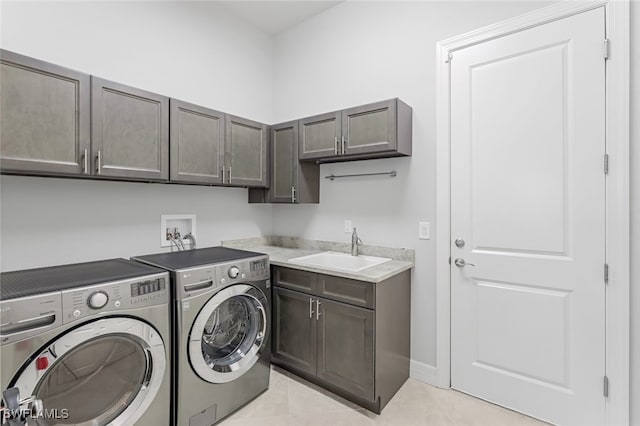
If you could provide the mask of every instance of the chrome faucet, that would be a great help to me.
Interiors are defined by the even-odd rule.
[[[358,246],[362,245],[363,244],[362,240],[358,237],[355,226],[353,229],[352,235],[351,248],[351,255],[354,256],[358,256]]]

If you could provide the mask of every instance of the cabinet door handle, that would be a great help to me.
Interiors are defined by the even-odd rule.
[[[319,316],[321,315],[320,310],[320,305],[321,303],[318,298],[316,301],[316,320],[319,320]]]
[[[101,150],[98,150],[96,158],[96,171],[98,175],[101,175]]]
[[[309,318],[313,318],[314,311],[313,310],[313,299],[311,298],[309,298]]]
[[[341,138],[341,154],[344,155],[345,153],[345,138],[343,135]]]
[[[294,186],[292,186],[291,189],[291,195],[292,203],[295,203],[296,201],[296,190]]]
[[[86,148],[84,149],[83,160],[83,173],[85,174],[89,174],[89,170],[88,161],[89,161],[88,156],[88,149]]]
[[[231,184],[231,171],[232,169],[230,165],[228,168],[228,178],[227,183]]]
[[[339,153],[339,143],[337,135],[335,138],[335,142],[334,146],[335,150],[335,154],[338,155]]]

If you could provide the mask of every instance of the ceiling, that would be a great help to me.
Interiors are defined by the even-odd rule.
[[[262,1],[216,1],[216,4],[222,6],[230,13],[248,22],[263,31],[271,35],[275,35],[288,29],[319,13],[342,2],[340,1],[318,1],[314,0],[280,1],[274,1],[264,0]]]

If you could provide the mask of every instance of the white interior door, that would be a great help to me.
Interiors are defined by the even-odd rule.
[[[605,425],[605,400],[602,392],[605,363],[605,293],[603,273],[605,260],[605,177],[603,169],[605,142],[604,7],[453,52],[451,64],[451,264],[452,297],[451,326],[451,380],[453,388],[557,424],[586,425]],[[466,266],[455,265],[456,258],[467,262]],[[461,248],[455,242],[457,237],[465,241]]]

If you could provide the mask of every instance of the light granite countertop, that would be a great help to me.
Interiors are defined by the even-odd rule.
[[[356,272],[351,272],[297,264],[289,261],[289,259],[318,253],[326,251],[349,252],[344,248],[349,248],[347,244],[283,237],[266,237],[238,240],[222,241],[222,246],[253,251],[267,254],[272,265],[280,266],[347,278],[375,283],[383,281],[397,274],[412,268],[414,264],[413,260],[414,254],[413,250],[368,246],[361,246],[361,254],[391,258],[391,261]]]

